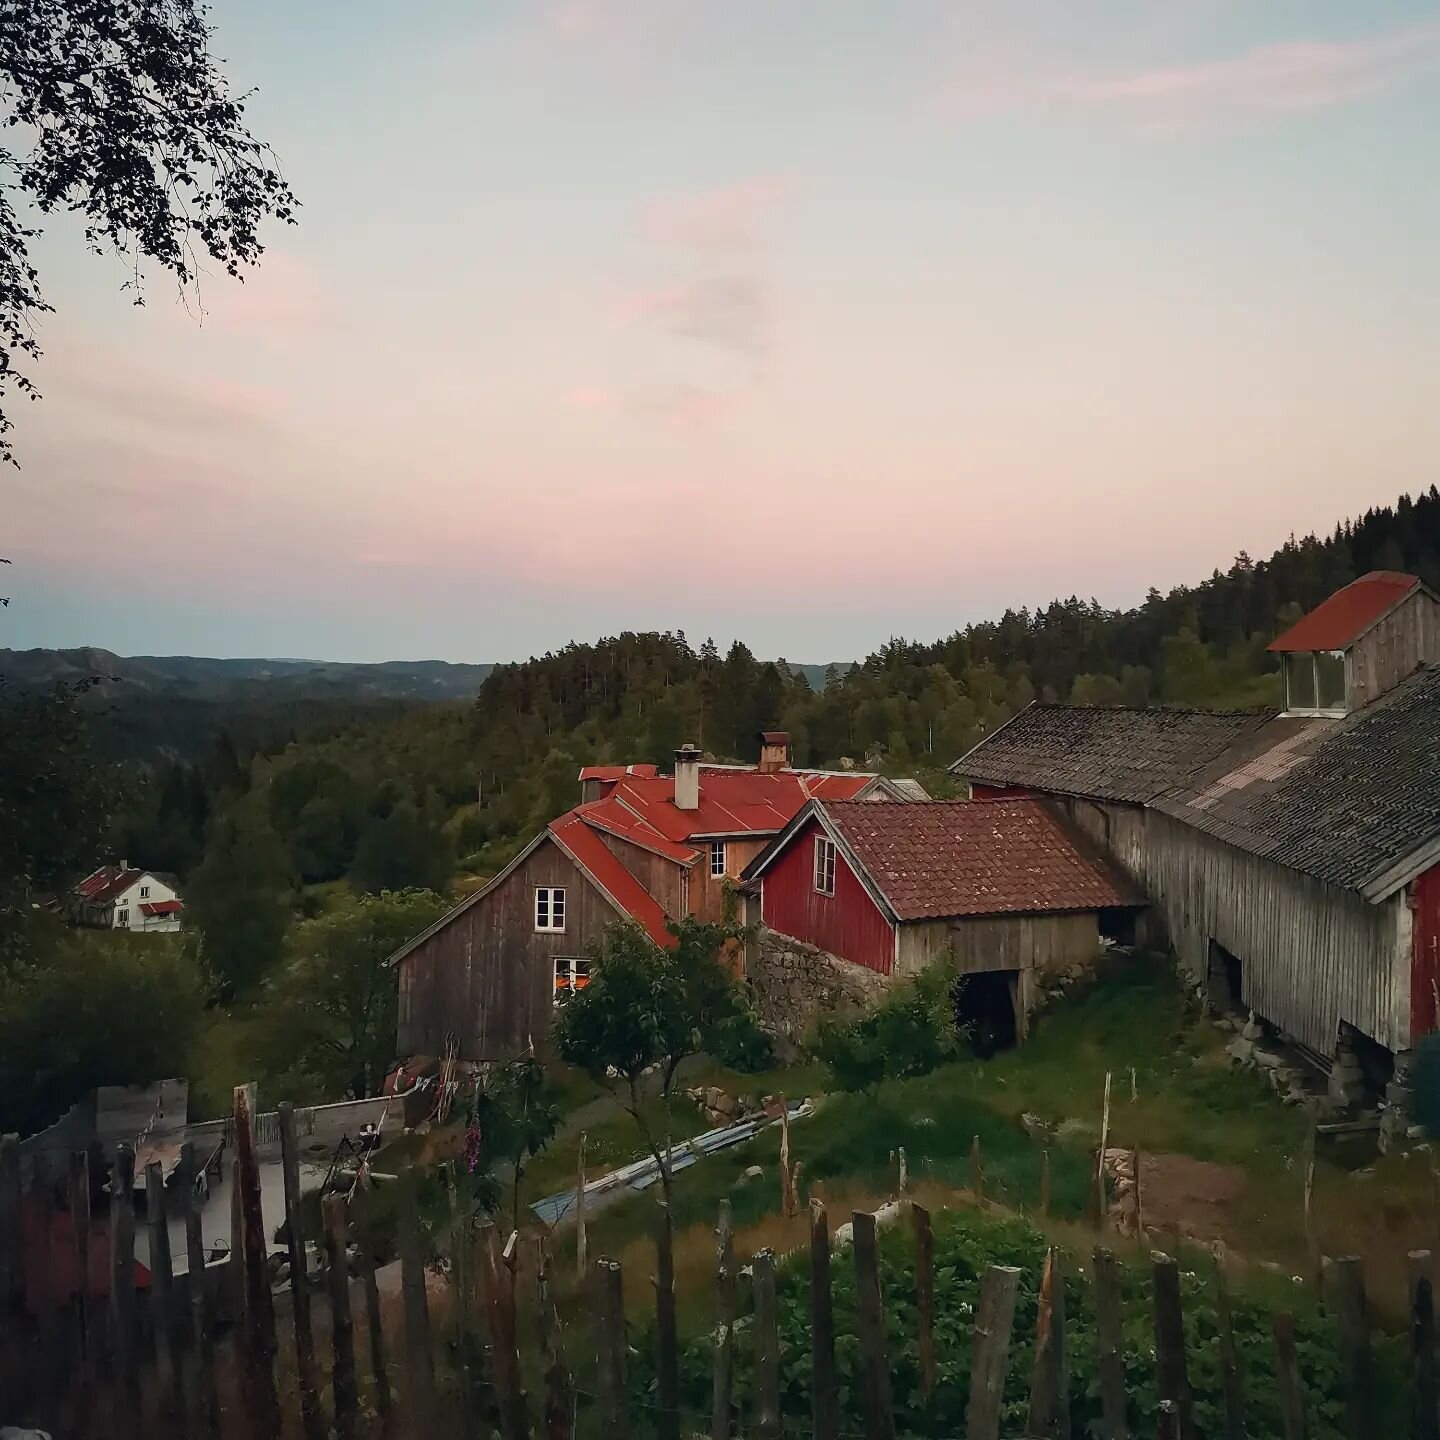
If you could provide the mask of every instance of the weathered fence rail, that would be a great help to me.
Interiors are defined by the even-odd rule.
[[[708,1430],[710,1440],[893,1440],[897,1430],[890,1345],[898,1332],[915,1351],[918,1392],[929,1406],[946,1363],[932,1215],[918,1203],[901,1209],[914,1237],[914,1302],[902,1315],[886,1304],[876,1216],[854,1214],[849,1257],[835,1248],[823,1202],[810,1203],[808,1269],[810,1413],[785,1413],[781,1363],[792,1372],[798,1357],[782,1356],[777,1295],[777,1259],[764,1248],[741,1270],[726,1203],[716,1231],[713,1404],[704,1416],[682,1406],[674,1238],[668,1209],[657,1208],[653,1275],[628,1277],[614,1258],[596,1258],[586,1267],[580,1322],[561,1332],[548,1241],[451,1230],[454,1268],[479,1275],[485,1321],[468,1338],[484,1375],[480,1387],[446,1384],[442,1361],[456,1327],[472,1323],[463,1298],[447,1317],[433,1316],[415,1193],[405,1186],[398,1224],[401,1282],[394,1321],[382,1311],[373,1255],[361,1246],[355,1282],[347,1256],[355,1239],[345,1196],[327,1195],[322,1205],[326,1287],[311,1291],[300,1237],[295,1114],[281,1106],[277,1127],[285,1158],[290,1323],[279,1326],[259,1205],[258,1167],[249,1096],[240,1090],[233,1119],[240,1243],[227,1262],[240,1279],[241,1313],[226,1334],[207,1286],[192,1283],[203,1258],[188,1179],[195,1153],[188,1147],[172,1194],[154,1166],[147,1172],[147,1220],[160,1236],[177,1205],[184,1218],[189,1274],[174,1275],[168,1245],[152,1243],[149,1281],[137,1289],[131,1147],[117,1146],[108,1231],[89,1228],[92,1181],[83,1152],[65,1173],[38,1167],[22,1189],[15,1137],[0,1139],[0,1422],[67,1436],[321,1437],[486,1435],[563,1440],[585,1432],[620,1440],[637,1431],[671,1440]],[[970,1362],[964,1440],[1069,1437],[1074,1429],[1066,1269],[1061,1251],[1050,1248],[1039,1279],[1026,1419],[1004,1423],[1022,1271],[994,1264],[984,1271],[966,1340]],[[1197,1430],[1179,1265],[1165,1253],[1151,1256],[1147,1344],[1135,1344],[1136,1310],[1126,1317],[1120,1266],[1111,1250],[1096,1246],[1090,1266],[1093,1347],[1101,1440],[1130,1440],[1139,1397],[1129,1392],[1139,1356],[1159,1397],[1158,1433],[1179,1440],[1212,1440]],[[1325,1263],[1325,1299],[1338,1327],[1345,1440],[1374,1440],[1378,1424],[1376,1361],[1361,1262],[1342,1256]],[[1417,1251],[1410,1259],[1410,1435],[1440,1440],[1431,1254]],[[1283,1440],[1308,1440],[1321,1398],[1305,1393],[1292,1313],[1273,1315],[1273,1362]],[[1222,1273],[1216,1272],[1216,1340],[1226,1440],[1256,1433],[1248,1422],[1243,1360]],[[833,1280],[841,1265],[854,1267],[857,1419],[843,1420]],[[625,1315],[653,1284],[654,1389],[638,1395]],[[26,1287],[27,1246],[39,1234],[54,1270],[56,1237],[64,1235],[76,1288]],[[93,1248],[104,1235],[108,1300],[97,1304]],[[744,1418],[737,1421],[737,1360],[748,1360]],[[976,1147],[974,1189],[984,1184]]]

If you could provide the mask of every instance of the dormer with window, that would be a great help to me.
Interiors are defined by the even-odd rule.
[[[1412,674],[1420,665],[1440,661],[1440,599],[1416,577],[1387,570],[1369,573],[1337,591],[1270,644],[1269,650],[1282,656],[1285,714],[1315,717],[1341,717],[1365,706]]]

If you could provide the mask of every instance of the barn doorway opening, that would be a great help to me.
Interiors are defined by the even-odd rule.
[[[1212,939],[1209,943],[1209,957],[1207,981],[1207,997],[1211,1006],[1220,1013],[1244,1010],[1244,975],[1242,960]]]
[[[1001,1050],[1013,1048],[1017,1042],[1016,1015],[1017,973],[1008,971],[969,972],[958,978],[953,995],[956,1026],[965,1036],[977,1058],[988,1059]]]

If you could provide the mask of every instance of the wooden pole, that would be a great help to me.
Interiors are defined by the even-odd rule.
[[[594,1265],[595,1311],[598,1330],[597,1345],[602,1434],[609,1440],[628,1440],[630,1429],[627,1383],[627,1344],[624,1315],[622,1270],[619,1262],[600,1258]]]
[[[810,1284],[812,1395],[812,1440],[839,1440],[839,1402],[835,1358],[835,1331],[832,1290],[830,1233],[826,1208],[817,1198],[810,1201]]]
[[[537,1303],[540,1348],[544,1366],[544,1433],[547,1440],[571,1440],[574,1415],[574,1407],[569,1373],[565,1361],[551,1279],[551,1258],[547,1240],[543,1234],[535,1238]]]
[[[970,1157],[970,1189],[977,1203],[984,1201],[984,1175],[983,1170],[980,1138],[978,1134],[973,1136]]]
[[[239,1086],[234,1089],[234,1120],[237,1186],[241,1213],[245,1304],[244,1341],[245,1360],[244,1367],[246,1400],[252,1427],[259,1440],[269,1440],[279,1433],[281,1420],[273,1364],[277,1348],[272,1294],[268,1270],[268,1250],[261,1201],[258,1163],[253,1139],[252,1086]]]
[[[1188,1377],[1178,1263],[1172,1257],[1157,1252],[1152,1256],[1154,1322],[1158,1386],[1161,1399],[1173,1401],[1177,1411],[1180,1440],[1194,1440],[1192,1397]]]
[[[857,1286],[857,1336],[859,1344],[861,1389],[864,1403],[866,1440],[895,1440],[894,1416],[885,1335],[883,1301],[880,1278],[876,1219],[873,1214],[856,1211],[852,1217],[853,1247]]]
[[[187,1258],[187,1283],[190,1331],[188,1349],[199,1424],[204,1433],[213,1434],[218,1430],[219,1410],[215,1382],[213,1337],[210,1316],[205,1256],[200,1216],[194,1202],[194,1187],[197,1174],[193,1142],[182,1143],[180,1164],[182,1179],[177,1195],[185,1226]]]
[[[322,1204],[332,1336],[332,1387],[335,1434],[338,1440],[353,1440],[356,1426],[357,1386],[350,1285],[346,1204],[343,1196],[332,1193],[324,1197]]]
[[[679,1395],[679,1355],[673,1246],[673,1227],[670,1209],[663,1199],[658,1203],[655,1220],[656,1272],[654,1279],[656,1314],[656,1431],[658,1440],[679,1440],[680,1430]]]
[[[11,1133],[0,1137],[0,1381],[17,1417],[22,1413],[30,1386],[28,1333],[25,1310],[24,1252],[19,1144],[19,1135]]]
[[[515,1269],[518,1232],[513,1232],[501,1251],[498,1246],[494,1226],[486,1226],[484,1247],[486,1306],[489,1322],[494,1368],[503,1434],[510,1440],[529,1440],[528,1415],[522,1383],[517,1331]]]
[[[168,1220],[162,1169],[158,1161],[146,1165],[145,1175],[147,1220],[150,1228],[150,1303],[153,1337],[163,1403],[173,1426],[182,1426],[184,1413],[180,1357],[177,1344],[177,1319],[175,1308],[173,1264],[168,1229]]]
[[[581,1132],[578,1146],[575,1208],[576,1220],[576,1249],[577,1281],[583,1283],[588,1272],[585,1197],[585,1162],[586,1134]]]
[[[1272,1326],[1276,1357],[1276,1375],[1280,1406],[1283,1440],[1307,1440],[1307,1423],[1305,1397],[1299,1370],[1295,1341],[1295,1324],[1293,1315],[1287,1312],[1273,1315]]]
[[[779,1163],[781,1190],[781,1213],[784,1218],[792,1218],[797,1212],[798,1202],[790,1156],[790,1135],[788,1119],[788,1104],[783,1094],[779,1096],[780,1112],[780,1140]]]
[[[1128,1426],[1122,1302],[1120,1276],[1116,1258],[1111,1250],[1096,1246],[1092,1257],[1094,1281],[1098,1376],[1102,1411],[1101,1430],[1102,1440],[1128,1440]]]
[[[717,1317],[713,1368],[711,1440],[730,1440],[733,1378],[733,1356],[734,1292],[732,1223],[730,1201],[721,1199],[716,1229],[716,1287]]]
[[[1181,1422],[1179,1408],[1175,1401],[1166,1399],[1160,1402],[1158,1409],[1157,1428],[1156,1432],[1157,1440],[1181,1440]]]
[[[1111,1072],[1107,1071],[1104,1082],[1102,1128],[1095,1175],[1096,1219],[1097,1228],[1103,1228],[1107,1213],[1105,1175],[1105,1161],[1109,1135],[1111,1104]]]
[[[1058,1250],[1051,1246],[1046,1256],[1037,1310],[1036,1348],[1032,1376],[1027,1436],[1058,1440],[1069,1435],[1069,1374],[1067,1353],[1064,1279]]]
[[[406,1182],[399,1209],[398,1246],[400,1253],[407,1362],[409,1381],[410,1424],[417,1434],[425,1434],[434,1427],[435,1405],[435,1377],[424,1263],[421,1248],[417,1193],[413,1184]]]
[[[1316,1162],[1318,1113],[1312,1103],[1309,1107],[1309,1122],[1303,1155],[1302,1219],[1311,1279],[1316,1294],[1323,1304],[1323,1267],[1320,1246],[1314,1217],[1313,1196]]]
[[[308,1440],[325,1440],[326,1427],[319,1403],[306,1255],[300,1219],[299,1151],[293,1104],[285,1100],[278,1105],[278,1123],[281,1146],[294,1339],[303,1431]]]
[[[1138,1148],[1131,1151],[1131,1160],[1134,1191],[1136,1236],[1143,1241],[1145,1237],[1141,1177],[1141,1155]]]
[[[1234,1333],[1231,1301],[1224,1266],[1223,1248],[1217,1244],[1215,1255],[1215,1292],[1219,1356],[1225,1405],[1225,1440],[1245,1440],[1244,1389],[1239,1352]]]
[[[1051,1205],[1051,1187],[1052,1189],[1050,1150],[1048,1146],[1042,1150],[1039,1197],[1039,1212],[1042,1217],[1048,1217]]]
[[[917,1336],[917,1358],[922,1399],[927,1406],[933,1398],[936,1381],[936,1361],[934,1327],[934,1244],[932,1220],[927,1208],[913,1204],[911,1208],[915,1239],[915,1268]]]
[[[112,1344],[118,1392],[113,1416],[118,1434],[128,1437],[138,1436],[141,1428],[141,1389],[139,1372],[134,1248],[135,1218],[133,1205],[134,1151],[128,1143],[117,1144],[111,1174],[111,1273],[110,1277]]]
[[[998,1440],[1001,1406],[1008,1367],[1009,1350],[1016,1298],[1021,1271],[1014,1267],[989,1266],[982,1280],[974,1327],[971,1387],[967,1412],[966,1440]]]
[[[768,1248],[757,1253],[752,1259],[752,1277],[754,1304],[756,1383],[757,1402],[756,1433],[758,1440],[780,1440],[779,1346],[774,1253]]]
[[[1372,1440],[1376,1432],[1373,1399],[1373,1379],[1363,1267],[1360,1257],[1348,1256],[1335,1258],[1330,1265],[1329,1283],[1335,1291],[1340,1337],[1341,1362],[1345,1377],[1347,1415],[1347,1435],[1353,1440]]]
[[[1413,1433],[1417,1440],[1440,1440],[1440,1396],[1437,1392],[1432,1256],[1429,1250],[1417,1250],[1409,1254],[1410,1333],[1414,1395]]]
[[[358,1239],[358,1254],[366,1313],[371,1373],[377,1411],[383,1428],[389,1429],[393,1408],[384,1332],[373,1250],[362,1235]]]

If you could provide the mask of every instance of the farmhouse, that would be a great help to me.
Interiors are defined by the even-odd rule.
[[[87,927],[126,930],[143,933],[172,932],[180,930],[183,905],[175,888],[174,877],[129,867],[124,859],[117,865],[108,865],[96,870],[77,885],[71,895],[71,912],[77,924]]]
[[[668,922],[688,916],[719,922],[742,870],[811,799],[895,798],[901,794],[892,781],[866,773],[795,770],[788,765],[788,735],[767,731],[755,767],[708,764],[692,745],[676,751],[674,773],[665,777],[649,766],[588,767],[580,772],[582,803],[547,825],[500,874],[391,957],[399,969],[399,1054],[439,1056],[453,1043],[463,1061],[491,1061],[544,1042],[557,997],[587,982],[590,950],[616,920],[635,922],[660,946],[671,944]]]
[[[829,1003],[833,987],[878,990],[859,981],[856,969],[892,979],[911,977],[946,955],[953,958],[963,978],[957,992],[957,1019],[992,1048],[1023,1037],[1038,994],[1047,983],[1093,962],[1103,934],[1130,933],[1141,898],[1136,888],[1042,800],[1005,798],[988,801],[858,803],[815,799],[806,805],[744,873],[763,926],[748,969],[763,1018],[795,1034]],[[789,937],[808,947],[798,973]]]
[[[1280,715],[1031,705],[954,765],[975,798],[1044,794],[1122,865],[1152,902],[1148,915],[1213,1000],[1252,1009],[1331,1072],[1331,1095],[1347,1102],[1389,1078],[1392,1101],[1406,1101],[1405,1054],[1420,1035],[1435,1027],[1440,969],[1440,631],[1440,600],[1414,576],[1375,571],[1339,591],[1269,646],[1282,659],[1287,707]]]

